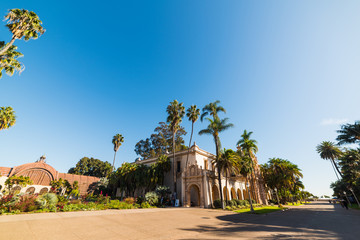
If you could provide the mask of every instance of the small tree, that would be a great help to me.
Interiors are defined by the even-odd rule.
[[[9,177],[5,182],[5,186],[8,188],[9,192],[10,192],[13,186],[16,185],[23,187],[27,187],[25,186],[33,184],[33,182],[29,177],[25,176],[17,176],[16,175]]]

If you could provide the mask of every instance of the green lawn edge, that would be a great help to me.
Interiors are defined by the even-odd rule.
[[[287,209],[288,208],[280,208],[276,206],[265,206],[267,207],[262,207],[254,208],[254,212],[251,212],[249,208],[236,210],[233,212],[240,213],[257,214],[265,214],[280,211]]]

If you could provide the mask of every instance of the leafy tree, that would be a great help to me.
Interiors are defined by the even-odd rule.
[[[356,143],[360,144],[360,121],[355,121],[355,123],[353,124],[346,124],[342,125],[340,130],[337,131],[339,134],[336,140],[337,140],[339,145],[347,144],[351,144]]]
[[[110,177],[110,184],[115,188],[119,187],[121,192],[125,192],[126,196],[134,196],[134,193],[137,189],[143,192],[147,192],[155,190],[156,186],[164,184],[164,177],[166,172],[170,171],[171,167],[170,159],[166,155],[162,155],[158,157],[156,162],[150,166],[142,164],[132,163],[124,163]]]
[[[190,151],[190,149],[192,142],[193,131],[194,127],[194,123],[197,121],[200,114],[200,109],[198,109],[196,105],[191,105],[187,110],[186,116],[188,117],[189,121],[193,122],[192,123],[192,128],[190,138],[188,151],[186,163],[186,167],[188,166],[188,162]]]
[[[221,144],[219,136],[219,132],[220,133],[234,126],[232,125],[234,124],[228,123],[228,118],[222,119],[222,120],[217,117],[217,115],[213,114],[214,118],[215,119],[206,118],[209,122],[209,124],[207,128],[200,131],[199,135],[207,134],[208,135],[212,135],[214,139],[216,150],[216,158],[215,162],[219,162],[220,156],[220,148]],[[218,177],[222,207],[224,209],[223,195],[222,190],[221,178],[221,174],[220,163],[217,168],[218,173]]]
[[[124,138],[121,134],[117,134],[113,137],[112,142],[114,146],[114,153],[115,151],[114,156],[113,165],[113,169],[115,169],[115,160],[116,154],[119,148],[122,144],[124,142]]]
[[[265,182],[270,189],[275,190],[277,197],[281,197],[281,202],[285,203],[288,200],[290,200],[291,192],[294,192],[294,188],[296,190],[303,187],[303,186],[300,180],[303,176],[300,170],[297,165],[290,162],[290,161],[278,158],[272,158],[266,163],[261,165],[261,171]]]
[[[0,107],[0,130],[7,129],[14,125],[16,123],[16,119],[15,112],[11,107]]]
[[[83,157],[78,162],[74,168],[70,168],[68,172],[68,173],[73,174],[89,176],[100,177],[99,178],[108,176],[112,170],[112,165],[108,162],[104,162],[98,159]]]
[[[12,75],[16,71],[21,71],[22,67],[20,62],[18,62],[17,58],[23,55],[15,50],[18,48],[14,45],[15,40],[19,40],[24,38],[25,42],[31,39],[36,39],[46,31],[42,26],[42,23],[39,18],[34,12],[23,9],[11,9],[5,17],[7,21],[6,27],[9,29],[12,34],[12,38],[8,43],[0,42],[0,74],[4,68],[7,74]],[[0,76],[1,79],[1,73]]]
[[[169,122],[169,127],[172,133],[172,144],[173,150],[172,148],[173,158],[173,170],[174,188],[174,192],[177,193],[177,186],[176,182],[177,178],[176,176],[175,161],[175,153],[176,149],[175,138],[176,133],[180,128],[180,124],[185,114],[185,108],[182,103],[180,103],[176,100],[175,100],[169,104],[166,111],[168,115],[167,120],[168,124]]]
[[[166,153],[172,152],[172,132],[169,126],[165,122],[160,122],[158,127],[156,127],[154,131],[155,133],[151,135],[151,137],[144,140],[140,140],[135,146],[135,150],[136,154],[141,156],[142,158],[147,159],[153,157],[157,157],[163,154],[168,154]],[[186,149],[182,136],[186,135],[186,132],[182,126],[178,130],[175,135],[175,139],[176,151],[178,151]]]
[[[337,159],[341,156],[342,152],[341,151],[333,142],[327,141],[323,141],[322,143],[318,145],[316,149],[318,153],[319,153],[321,158],[328,160],[330,160],[331,163],[334,169],[336,175],[339,180],[339,176],[338,178],[336,171],[337,171],[341,177],[342,175],[336,162],[334,161]]]
[[[357,149],[346,149],[342,155],[339,159],[339,166],[340,164],[343,175],[342,173],[342,179],[341,181],[347,184],[347,190],[350,190],[358,204],[360,206],[358,199],[360,196],[360,148]]]
[[[14,175],[6,179],[5,184],[9,191],[11,191],[12,187],[15,185],[22,186],[20,187],[25,187],[25,186],[33,184],[33,182],[29,177],[25,176],[18,176]]]

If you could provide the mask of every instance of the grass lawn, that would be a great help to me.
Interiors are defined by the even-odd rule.
[[[297,206],[304,205],[304,203],[297,203],[295,202],[293,203],[290,202],[285,205],[292,206]]]
[[[276,206],[266,206],[264,207],[254,208],[255,214],[264,214],[273,212],[278,211],[280,211],[287,208],[280,208]],[[250,213],[251,215],[251,212],[249,208],[244,209],[236,210],[235,211],[235,212],[240,213]]]
[[[356,204],[351,204],[349,207],[353,209],[360,210],[360,207]]]

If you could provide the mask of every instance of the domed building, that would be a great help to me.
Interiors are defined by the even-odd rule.
[[[33,185],[27,185],[26,187],[14,186],[12,190],[20,190],[21,193],[37,193],[41,194],[49,191],[51,187],[50,184],[51,181],[60,179],[67,180],[71,185],[76,181],[78,182],[80,195],[86,194],[89,190],[89,186],[99,181],[99,178],[90,176],[78,175],[65,173],[61,173],[48,164],[47,165],[45,156],[42,156],[38,161],[31,163],[27,163],[19,166],[11,167],[0,167],[0,190],[4,189],[6,179],[15,175],[18,176],[27,176],[33,181]]]

